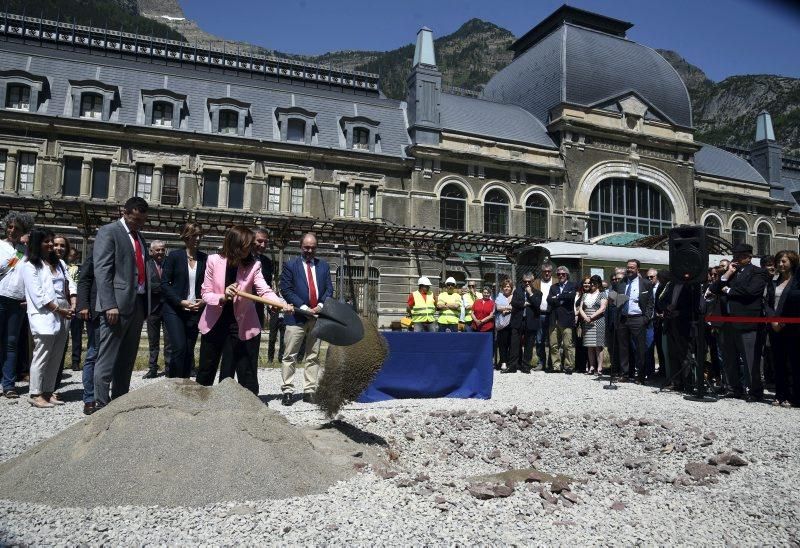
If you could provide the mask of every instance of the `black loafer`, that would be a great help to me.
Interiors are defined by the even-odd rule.
[[[149,370],[143,377],[143,379],[153,379],[158,377],[158,371],[156,370]]]
[[[314,393],[308,392],[310,393],[304,393],[302,398],[303,402],[312,404],[316,404],[316,398]]]
[[[291,393],[283,393],[281,400],[281,404],[284,406],[290,406],[294,403],[293,398],[293,394]]]

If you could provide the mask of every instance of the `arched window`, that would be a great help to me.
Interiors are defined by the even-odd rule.
[[[441,191],[440,200],[440,227],[443,229],[465,231],[465,223],[466,201],[467,197],[466,193],[462,187],[456,184],[451,183],[446,185]]]
[[[738,217],[732,224],[732,235],[731,239],[734,246],[740,243],[746,243],[748,227],[744,220]]]
[[[771,254],[771,244],[772,232],[770,226],[766,223],[762,223],[757,226],[756,246],[758,256],[767,256]]]
[[[658,188],[643,181],[613,178],[601,181],[592,193],[589,203],[589,238],[615,232],[625,232],[646,235],[657,235],[667,232],[673,225],[674,214],[672,205],[669,200]]]
[[[499,189],[495,189],[488,192],[484,200],[484,232],[492,234],[508,234],[509,202],[508,196]]]
[[[708,216],[704,222],[704,226],[708,235],[712,235],[717,237],[721,237],[721,226],[720,222],[716,217],[712,216]]]
[[[526,213],[526,235],[531,237],[540,238],[547,238],[547,228],[549,210],[546,198],[540,194],[532,194],[526,201],[525,211]]]

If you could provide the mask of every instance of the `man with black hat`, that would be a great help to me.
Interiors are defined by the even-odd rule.
[[[733,258],[724,274],[712,286],[712,292],[720,296],[722,314],[728,316],[751,317],[764,317],[764,308],[763,297],[765,288],[770,279],[767,271],[752,264],[752,246],[740,242],[733,249]],[[727,384],[729,389],[728,396],[739,397],[744,396],[744,388],[748,389],[747,401],[760,401],[763,396],[763,385],[761,379],[760,349],[756,348],[759,340],[758,333],[761,324],[726,322],[722,326],[723,340],[723,358]]]

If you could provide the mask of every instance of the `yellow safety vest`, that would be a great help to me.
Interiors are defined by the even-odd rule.
[[[472,322],[473,317],[471,308],[467,310],[466,308],[467,306],[472,307],[474,304],[475,300],[469,291],[464,294],[463,298],[465,309],[465,315],[464,320],[466,324]]]
[[[440,311],[438,323],[446,325],[453,325],[458,323],[460,314],[460,305],[458,310],[448,308]],[[438,302],[446,305],[461,304],[461,295],[457,292],[450,294],[446,292],[439,293]]]
[[[412,323],[429,323],[434,321],[435,305],[433,295],[429,293],[424,297],[418,290],[412,293],[414,300],[414,305],[411,311],[411,317]]]

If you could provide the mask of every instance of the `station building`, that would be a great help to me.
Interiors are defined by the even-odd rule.
[[[419,30],[405,102],[384,97],[376,75],[141,36],[5,14],[0,18],[0,214],[11,208],[36,213],[38,223],[55,227],[87,252],[97,227],[118,217],[120,204],[133,195],[143,196],[152,206],[148,236],[174,242],[182,222],[194,219],[206,228],[205,246],[213,252],[227,226],[240,223],[268,228],[277,264],[299,252],[298,238],[307,230],[318,233],[322,254],[331,262],[338,294],[353,298],[359,308],[385,328],[404,313],[406,297],[421,274],[437,282],[448,276],[491,283],[536,267],[530,246],[545,240],[624,243],[643,239],[661,244],[670,226],[703,223],[713,235],[715,251],[726,252],[732,242],[747,241],[761,254],[797,248],[800,231],[800,160],[783,158],[767,112],[758,116],[755,144],[749,149],[723,149],[694,141],[690,96],[678,73],[655,50],[625,38],[632,24],[564,5],[511,45],[515,59],[490,80],[481,94],[447,88],[438,69],[432,31]]]

